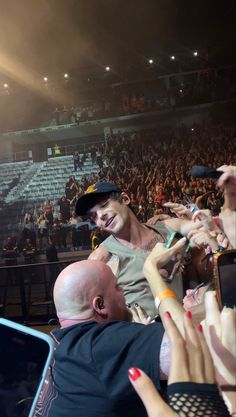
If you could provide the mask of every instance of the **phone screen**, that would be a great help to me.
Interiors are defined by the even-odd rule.
[[[233,308],[236,304],[236,255],[235,258],[235,263],[233,262],[230,264],[219,265],[218,270],[219,268],[219,281],[221,296],[221,302],[222,306],[230,307]]]
[[[183,235],[177,232],[172,232],[168,237],[166,244],[165,243],[166,248],[170,248],[170,247],[174,246],[174,245],[177,241],[183,237]]]
[[[50,347],[46,341],[38,337],[23,332],[11,327],[8,327],[0,323],[0,417],[26,417],[29,415],[34,398],[42,378],[43,371],[49,355]]]

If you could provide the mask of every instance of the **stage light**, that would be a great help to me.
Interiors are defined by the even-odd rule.
[[[148,63],[149,61],[149,64],[153,64],[154,63],[153,59],[149,59]]]
[[[6,83],[4,83],[4,88],[8,88],[8,84]]]
[[[198,52],[196,51],[194,51],[193,54],[196,58],[198,56]]]
[[[68,78],[68,74],[66,72],[64,75],[65,80],[66,79]]]
[[[45,83],[46,82],[48,81],[48,77],[45,76],[43,79]]]
[[[175,60],[175,56],[173,55],[169,58],[171,58],[171,60]]]
[[[184,91],[181,89],[178,91],[181,93]]]
[[[108,66],[105,67],[105,68],[107,72],[110,71],[110,67]]]
[[[191,128],[192,133],[194,130],[194,128]]]

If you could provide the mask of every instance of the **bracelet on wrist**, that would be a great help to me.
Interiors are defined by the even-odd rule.
[[[176,298],[176,294],[172,290],[168,289],[166,290],[165,290],[161,292],[159,292],[155,298],[155,305],[157,309],[158,311],[160,306],[160,305],[163,300],[167,298],[172,298],[170,297]]]

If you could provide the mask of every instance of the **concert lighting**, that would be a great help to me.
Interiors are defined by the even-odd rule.
[[[175,60],[175,56],[173,55],[169,58],[171,58],[171,60]]]
[[[196,58],[198,56],[198,52],[196,51],[194,51],[193,54]]]
[[[149,64],[153,64],[154,63],[153,59],[149,59]]]

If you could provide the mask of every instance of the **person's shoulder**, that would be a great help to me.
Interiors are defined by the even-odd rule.
[[[160,323],[155,323],[147,325],[125,321],[112,321],[103,324],[98,328],[93,331],[93,339],[99,340],[103,346],[109,346],[109,351],[113,351],[115,352],[119,351],[134,352],[141,350],[144,352],[148,352],[152,347],[155,351],[160,348],[163,337],[164,331],[163,325]],[[100,349],[100,346],[97,347]]]
[[[122,338],[127,337],[124,335],[128,335],[128,338],[136,337],[137,335],[146,334],[152,333],[153,334],[159,333],[162,334],[164,330],[162,323],[158,322],[154,322],[148,325],[145,325],[140,323],[125,321],[112,321],[105,323],[102,325],[105,331],[106,328],[107,332],[107,333],[115,331],[116,335],[120,333],[122,336],[123,334]]]
[[[110,259],[111,255],[107,249],[102,245],[101,245],[96,249],[89,255],[88,259],[93,260],[99,260],[105,262],[105,263]]]

